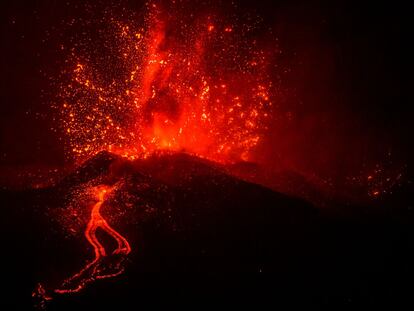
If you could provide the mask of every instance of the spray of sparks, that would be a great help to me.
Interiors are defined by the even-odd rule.
[[[270,63],[268,52],[258,47],[258,43],[252,34],[254,26],[234,24],[214,14],[188,14],[180,8],[181,2],[172,1],[166,4],[150,3],[146,5],[147,12],[142,25],[128,25],[111,17],[105,19],[106,27],[102,33],[109,56],[104,52],[73,48],[66,72],[70,79],[61,89],[61,102],[58,106],[62,129],[66,134],[71,153],[78,159],[83,160],[103,150],[109,151],[132,159],[145,157],[157,150],[182,151],[220,162],[249,160],[253,148],[259,143],[266,128],[272,103],[273,85],[268,75]]]

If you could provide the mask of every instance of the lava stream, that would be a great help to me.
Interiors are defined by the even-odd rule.
[[[126,239],[110,226],[100,213],[100,208],[105,201],[105,197],[113,190],[113,187],[105,186],[102,185],[95,188],[97,202],[93,205],[89,222],[85,231],[85,236],[87,240],[94,248],[95,258],[89,263],[79,272],[63,282],[63,288],[54,290],[56,293],[60,294],[80,292],[87,284],[97,279],[109,278],[121,274],[123,271],[122,262],[125,256],[129,254],[131,250],[129,243]],[[117,247],[110,256],[108,256],[104,246],[98,239],[96,236],[96,232],[99,227],[101,229],[114,239],[117,243]],[[104,272],[105,266],[100,264],[102,264],[103,259],[114,260],[114,265],[109,265],[114,269],[113,272]]]

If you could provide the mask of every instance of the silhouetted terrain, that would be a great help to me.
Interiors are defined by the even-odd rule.
[[[85,241],[82,227],[87,222],[88,202],[81,202],[70,209],[71,203],[70,194],[84,185],[117,185],[117,191],[103,204],[102,213],[112,226],[128,239],[132,248],[124,274],[112,279],[95,281],[78,295],[58,296],[47,305],[49,310],[96,310],[111,307],[121,310],[137,310],[150,306],[181,307],[220,306],[223,300],[230,306],[250,305],[255,308],[269,304],[276,306],[283,305],[371,306],[409,304],[412,296],[413,264],[412,246],[414,212],[408,208],[394,207],[391,199],[382,206],[341,206],[319,209],[302,200],[277,193],[261,186],[232,177],[210,162],[182,154],[160,154],[145,160],[130,162],[108,153],[100,153],[60,181],[52,188],[21,191],[1,191],[2,218],[2,283],[6,288],[2,290],[2,304],[10,305],[7,310],[23,310],[32,308],[31,292],[39,281],[49,290],[59,285],[62,280],[78,270],[93,256],[90,245]],[[76,223],[80,230],[70,233],[63,228],[62,224]],[[103,241],[110,246],[113,242],[102,237]]]

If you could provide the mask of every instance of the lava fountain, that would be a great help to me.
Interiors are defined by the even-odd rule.
[[[277,53],[275,46],[270,47],[272,40],[268,37],[261,40],[257,34],[258,22],[250,18],[250,23],[240,23],[212,11],[211,7],[201,5],[195,14],[193,4],[186,1],[166,1],[162,3],[151,2],[146,5],[146,12],[142,24],[104,16],[97,22],[100,26],[95,45],[102,44],[102,50],[90,43],[90,36],[75,35],[76,47],[70,49],[68,64],[63,73],[65,83],[61,84],[57,107],[60,130],[67,135],[69,153],[82,161],[103,150],[133,159],[145,157],[157,150],[182,151],[215,161],[230,162],[251,159],[253,148],[260,142],[269,122],[276,92],[275,82],[270,76],[272,59]]]

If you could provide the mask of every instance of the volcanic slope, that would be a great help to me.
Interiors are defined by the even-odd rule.
[[[170,305],[191,306],[191,301],[211,303],[224,299],[233,304],[259,301],[263,303],[295,303],[336,305],[369,303],[373,300],[396,295],[383,286],[385,281],[400,280],[399,272],[403,272],[410,257],[400,261],[401,269],[394,270],[396,261],[407,251],[401,238],[404,229],[390,233],[395,224],[391,221],[384,225],[384,219],[355,216],[344,218],[333,217],[302,200],[281,194],[256,184],[246,182],[230,175],[219,165],[182,153],[158,153],[146,159],[130,161],[107,152],[100,152],[50,188],[18,192],[4,191],[1,196],[7,220],[3,225],[7,265],[5,276],[10,292],[8,303],[13,306],[26,307],[32,305],[30,293],[40,281],[48,291],[57,288],[61,281],[79,270],[93,255],[91,247],[85,239],[84,231],[88,221],[91,200],[83,190],[103,185],[115,188],[102,205],[101,214],[113,228],[129,241],[132,250],[126,260],[124,273],[116,277],[89,283],[81,293],[72,295],[55,295],[48,305],[49,310],[87,310],[111,307],[137,308],[141,306]],[[102,233],[97,235],[107,250],[115,249],[114,241]]]

